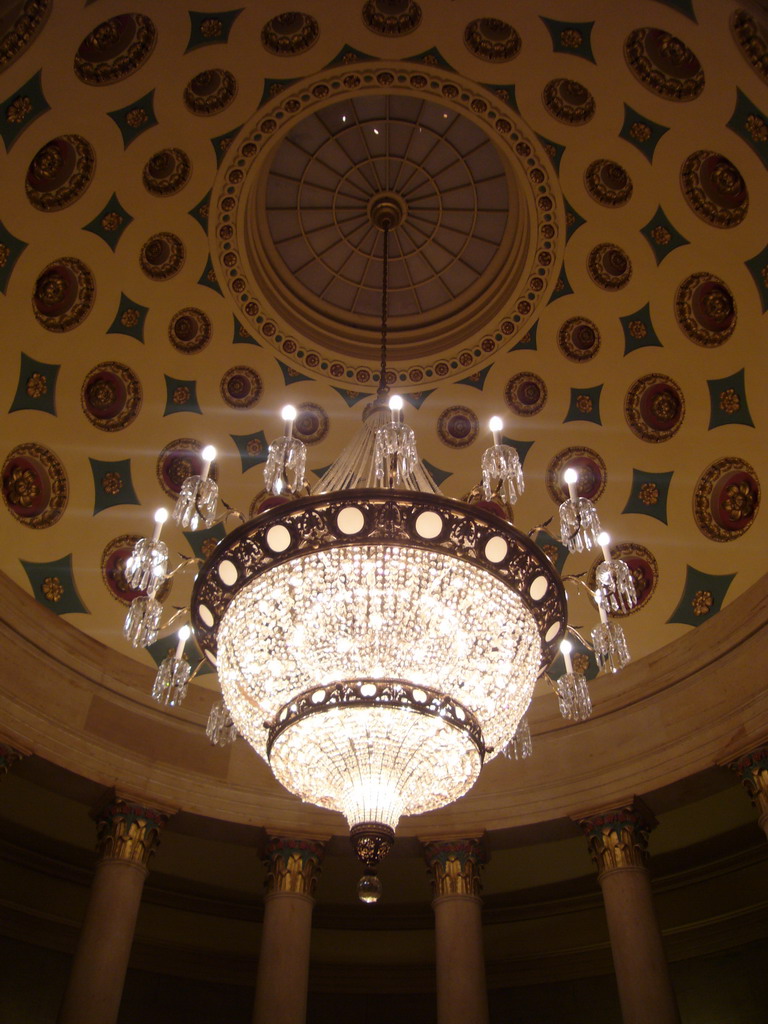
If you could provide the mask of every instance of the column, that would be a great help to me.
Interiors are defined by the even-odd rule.
[[[21,751],[6,743],[0,741],[0,779],[7,774],[11,767],[25,756]]]
[[[312,914],[316,884],[324,852],[324,843],[316,840],[273,836],[268,841],[265,859],[267,868],[266,889],[254,1012],[254,1024],[303,1024],[306,1017]]]
[[[144,882],[148,872],[148,863],[159,842],[159,832],[169,816],[161,811],[145,808],[116,797],[97,817],[97,863],[84,923],[79,938],[68,986],[58,1018],[59,1024],[113,1024],[117,1019]]]
[[[423,850],[431,872],[434,900],[436,955],[437,1009],[438,1024],[487,1024],[489,1018],[483,946],[480,868],[485,859],[480,836],[465,839],[423,842]]]
[[[743,756],[728,766],[737,773],[758,814],[758,822],[768,838],[768,747],[763,747]]]
[[[587,837],[591,855],[596,864],[604,901],[614,965],[624,1024],[679,1024],[680,1019],[663,947],[661,934],[654,910],[648,868],[647,838],[656,824],[655,817],[636,797],[631,805],[595,815],[579,822]]]

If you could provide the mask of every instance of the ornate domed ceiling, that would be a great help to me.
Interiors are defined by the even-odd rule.
[[[399,206],[401,220],[391,233],[392,383],[404,396],[423,460],[444,492],[460,496],[476,483],[490,415],[504,415],[504,435],[524,456],[527,485],[516,518],[523,529],[548,521],[562,497],[560,469],[577,465],[581,492],[594,497],[639,586],[639,610],[624,624],[635,658],[654,651],[710,619],[760,577],[766,565],[758,515],[768,463],[761,387],[766,378],[765,312],[768,307],[768,83],[766,30],[760,19],[734,4],[681,1],[578,5],[558,0],[512,9],[501,3],[312,2],[296,13],[257,3],[236,10],[211,0],[201,12],[175,0],[145,7],[33,0],[13,5],[0,23],[0,131],[4,199],[0,228],[0,287],[3,297],[3,571],[43,607],[99,640],[149,664],[165,655],[169,640],[136,654],[121,640],[121,621],[131,596],[120,567],[158,505],[169,505],[209,441],[219,449],[215,470],[225,501],[247,515],[262,488],[261,468],[284,401],[299,406],[296,432],[309,446],[309,468],[316,477],[341,450],[377,384],[382,233],[371,221],[371,207],[383,195]],[[182,557],[207,555],[225,528],[167,537]],[[569,555],[546,528],[536,537],[564,572],[589,573],[590,560]],[[184,605],[191,586],[191,568],[172,580],[169,605]],[[576,592],[571,621],[586,629],[592,613]]]

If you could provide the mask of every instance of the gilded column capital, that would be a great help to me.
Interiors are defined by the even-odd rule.
[[[267,896],[276,893],[294,893],[313,897],[321,867],[326,844],[320,840],[281,836],[269,836],[265,852],[264,861],[267,871],[265,883]]]
[[[487,857],[482,837],[470,837],[461,839],[441,840],[427,840],[422,843],[424,855],[429,868],[432,884],[434,898],[449,895],[461,895],[479,897],[481,892],[480,866],[486,862]]]
[[[648,858],[647,844],[650,833],[657,824],[656,819],[643,802],[636,797],[631,804],[579,819],[579,824],[586,836],[591,856],[596,865],[599,879],[607,872],[618,868],[647,866]]]
[[[728,767],[738,775],[753,805],[758,811],[759,819],[761,823],[768,818],[768,747],[761,747],[730,763]]]
[[[20,760],[25,756],[23,752],[8,744],[0,742],[0,779],[4,776],[16,762]]]
[[[99,860],[121,860],[147,868],[150,859],[159,845],[160,832],[169,818],[168,813],[116,798],[107,803],[96,815],[97,829],[97,852]]]

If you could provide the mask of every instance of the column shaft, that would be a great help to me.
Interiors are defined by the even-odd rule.
[[[97,817],[99,858],[91,888],[85,920],[80,933],[67,989],[58,1017],[58,1024],[115,1024],[118,1015],[148,863],[159,842],[159,832],[167,819],[167,814],[135,805],[118,798],[109,803]]]
[[[109,859],[98,864],[92,886],[85,920],[80,935],[67,990],[59,1015],[59,1024],[109,1024],[117,1019],[147,869],[129,861]]]
[[[660,932],[653,906],[650,881],[647,869],[643,867],[625,867],[606,871],[600,879],[608,925],[611,947],[624,1024],[679,1024],[680,1020],[670,980]]]
[[[480,867],[486,858],[481,836],[462,839],[424,842],[423,850],[432,878],[435,920],[437,1002],[437,1024],[487,1024],[489,1018],[483,945]]]
[[[655,913],[647,864],[647,844],[649,835],[656,822],[650,810],[636,797],[630,805],[582,819],[580,823],[587,837],[591,853],[598,869],[598,879],[602,889],[612,953],[624,1024],[681,1024],[663,947],[662,937]]]
[[[485,976],[481,914],[482,901],[479,897],[459,894],[439,896],[433,902],[435,917],[437,1002],[437,1024],[488,1024],[488,1003]]]
[[[265,860],[267,869],[265,902],[253,1019],[254,1024],[304,1024],[306,1016],[312,921],[313,896],[324,852],[324,843],[315,840],[272,836],[268,843]]]
[[[266,896],[259,963],[257,976],[254,1024],[302,1024],[306,1018],[307,996],[313,899],[301,893],[275,892]]]

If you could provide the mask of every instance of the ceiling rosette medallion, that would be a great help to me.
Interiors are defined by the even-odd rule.
[[[95,166],[95,156],[91,144],[80,135],[61,135],[49,141],[37,152],[30,163],[25,180],[26,193],[31,205],[42,211],[55,211],[65,208],[80,198],[91,182]]]
[[[298,369],[348,387],[374,388],[378,385],[382,254],[381,216],[390,216],[388,343],[393,384],[425,385],[468,376],[488,362],[500,348],[523,337],[551,294],[557,280],[564,237],[563,200],[542,143],[510,107],[482,88],[432,66],[427,74],[408,65],[358,65],[328,70],[282,91],[245,125],[226,153],[212,195],[209,228],[215,274],[250,334]]]
[[[754,468],[744,460],[736,457],[726,457],[717,460],[707,467],[699,478],[694,492],[693,505],[694,518],[699,529],[710,540],[724,542],[738,539],[750,528],[759,511],[761,492],[760,483]]]
[[[688,203],[697,215],[713,226],[723,228],[734,227],[741,223],[747,214],[749,199],[746,182],[734,164],[721,154],[707,150],[699,150],[688,157],[682,166],[681,177],[683,192]]]
[[[147,61],[154,47],[157,33],[154,25],[150,18],[142,14],[130,13],[116,16],[98,25],[83,41],[77,51],[74,62],[74,73],[86,84],[98,86],[119,82],[135,72]]]
[[[295,56],[309,49],[316,41],[319,35],[319,27],[316,19],[306,13],[291,11],[276,15],[266,23],[261,34],[262,44],[267,51],[277,56]]]
[[[747,61],[764,82],[768,83],[768,30],[762,25],[748,12],[738,8],[732,13],[730,22],[733,35],[739,48]]]
[[[412,0],[367,0],[363,7],[362,16],[365,25],[373,32],[379,35],[390,36],[398,36],[407,34],[415,30],[421,24],[422,12],[420,5]]]
[[[736,329],[737,313],[734,296],[726,284],[719,278],[707,272],[700,272],[691,275],[680,284],[675,297],[675,315],[684,334],[692,341],[704,347],[716,347],[728,340]]]
[[[519,53],[521,46],[521,40],[519,35],[513,27],[504,21],[494,18],[481,18],[473,21],[467,25],[464,35],[466,45],[475,56],[493,62],[505,62],[511,60]]]
[[[607,159],[597,159],[588,166],[585,172],[585,186],[590,196],[601,205],[608,207],[617,207],[625,205],[631,198],[633,191],[633,183],[628,173],[622,166],[615,162]]]
[[[680,101],[692,100],[698,97],[704,88],[704,72],[696,56],[681,40],[667,32],[656,28],[638,28],[627,37],[624,48],[627,65],[638,80],[651,91],[666,99]]]
[[[50,527],[59,521],[67,505],[69,490],[67,478],[63,465],[58,458],[50,449],[35,443],[25,443],[17,446],[6,457],[2,470],[2,493],[7,509],[16,521],[31,529],[42,529]]]
[[[34,315],[40,324],[49,331],[59,333],[69,331],[80,325],[91,310],[94,300],[95,284],[92,272],[82,261],[73,257],[62,257],[46,266],[37,278],[32,298]]]
[[[681,427],[685,413],[685,402],[682,390],[677,383],[665,375],[652,373],[641,377],[630,386],[625,399],[625,416],[631,431],[640,439],[652,443],[664,442],[674,436]]]

